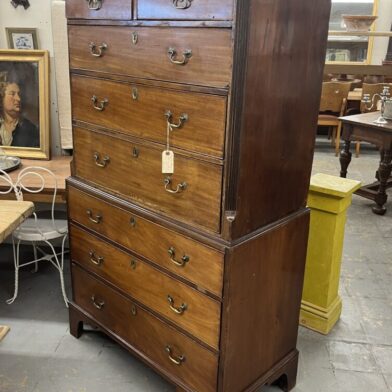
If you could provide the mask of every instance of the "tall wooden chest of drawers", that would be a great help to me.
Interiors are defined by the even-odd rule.
[[[328,0],[67,0],[72,97],[74,149],[72,176],[68,181],[68,202],[72,266],[73,300],[70,305],[70,328],[73,335],[79,338],[84,322],[98,327],[177,386],[179,391],[200,392],[228,392],[255,391],[260,385],[276,382],[287,391],[295,385],[298,357],[296,344],[309,219],[306,203],[312,160],[330,7]],[[171,167],[174,153],[174,169],[162,168],[162,159]]]

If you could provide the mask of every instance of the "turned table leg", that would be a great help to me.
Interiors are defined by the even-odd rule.
[[[380,215],[384,215],[387,209],[383,206],[386,204],[388,197],[386,193],[387,186],[387,182],[391,174],[392,167],[391,163],[392,159],[392,150],[383,150],[381,154],[382,157],[378,171],[378,178],[380,183],[377,195],[375,197],[375,201],[377,205],[372,208],[374,213]]]
[[[341,168],[340,177],[345,178],[346,178],[347,174],[347,170],[352,158],[352,153],[350,152],[350,148],[351,144],[350,140],[345,140],[344,145],[344,149],[341,151],[340,156],[340,162]]]

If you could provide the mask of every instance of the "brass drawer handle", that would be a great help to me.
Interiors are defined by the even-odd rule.
[[[174,305],[174,299],[169,295],[168,294],[167,299],[169,303],[170,309],[175,313],[179,315],[185,314],[184,313],[187,309],[187,305],[188,304],[184,303],[178,308],[177,309]]]
[[[90,42],[89,45],[91,55],[95,57],[102,57],[104,50],[106,50],[108,46],[106,43],[102,43],[101,45],[97,45],[93,42]]]
[[[169,48],[167,53],[168,53],[169,58],[172,63],[178,65],[186,65],[191,57],[192,57],[192,50],[188,49],[184,50],[183,53],[183,59],[181,60],[176,60],[177,54],[177,52],[175,48]]]
[[[172,349],[171,346],[167,345],[165,348],[165,350],[168,354],[170,361],[171,361],[178,366],[179,366],[185,361],[185,357],[186,356],[182,355],[176,358],[173,355]]]
[[[91,298],[91,299],[93,303],[93,304],[97,309],[102,310],[105,304],[105,302],[103,301],[97,302],[94,294]]]
[[[183,127],[185,122],[189,120],[189,118],[188,114],[184,113],[179,117],[179,121],[178,124],[175,124],[171,122],[173,118],[173,115],[171,111],[169,110],[168,109],[165,113],[165,117],[167,118],[168,125],[169,125],[171,129],[179,129]]]
[[[172,179],[169,177],[167,177],[164,179],[165,189],[168,193],[175,194],[180,193],[185,190],[186,190],[187,186],[187,182],[183,182],[177,185],[176,189],[169,188],[169,187],[172,183]]]
[[[98,99],[95,95],[91,97],[91,101],[93,102],[93,106],[95,110],[100,111],[102,111],[101,112],[105,110],[105,108],[109,102],[110,101],[106,98],[103,100],[99,101],[99,103],[97,106],[98,100]]]
[[[91,210],[87,210],[86,213],[88,216],[90,221],[96,224],[97,224],[101,223],[102,219],[102,216],[100,215],[96,215],[96,217],[94,218]]]
[[[100,154],[97,152],[95,152],[94,155],[95,164],[99,167],[101,168],[105,168],[110,161],[110,157],[106,156],[105,155],[102,161],[100,158]]]
[[[174,247],[170,247],[168,250],[168,253],[172,262],[177,266],[182,267],[184,267],[189,260],[190,260],[189,256],[185,255],[181,258],[181,261],[177,261],[175,258],[175,252],[176,252]]]
[[[94,11],[100,10],[102,6],[103,0],[86,0],[88,3],[88,8],[91,10],[96,10]]]
[[[193,0],[173,0],[173,4],[175,8],[180,9],[186,9],[191,7],[192,3]]]
[[[98,266],[101,266],[103,264],[104,260],[104,258],[99,256],[98,257],[96,256],[94,251],[91,250],[89,253],[90,259],[90,261],[94,264]]]

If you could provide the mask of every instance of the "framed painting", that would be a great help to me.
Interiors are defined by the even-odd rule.
[[[6,154],[22,158],[41,159],[50,159],[49,102],[49,56],[47,51],[29,50],[0,50],[0,146]]]
[[[30,28],[6,28],[6,32],[8,44],[8,49],[29,50],[38,50],[38,44],[37,33],[36,29]]]

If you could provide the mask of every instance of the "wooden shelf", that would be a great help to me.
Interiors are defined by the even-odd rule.
[[[381,37],[392,37],[392,31],[374,31],[362,32],[342,31],[337,31],[331,30],[328,32],[328,36],[360,36]]]
[[[391,66],[356,64],[346,64],[338,63],[340,64],[326,63],[324,70],[325,73],[342,74],[354,74],[375,75],[392,76],[392,68]]]

